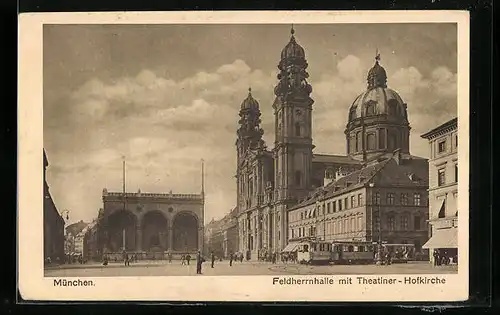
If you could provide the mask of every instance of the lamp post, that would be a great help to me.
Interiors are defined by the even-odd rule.
[[[373,213],[373,209],[376,205],[377,209],[377,211],[376,211],[378,219],[376,223],[378,228],[378,230],[377,255],[376,262],[378,265],[382,264],[382,248],[381,227],[381,217],[379,201],[375,197],[375,192],[372,192],[371,218],[371,227],[372,243],[373,241],[373,234],[374,226]],[[370,182],[369,187],[371,188],[375,188],[375,184]]]

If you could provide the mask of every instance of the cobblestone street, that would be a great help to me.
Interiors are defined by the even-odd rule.
[[[394,264],[389,266],[367,265],[339,265],[317,266],[290,264],[274,264],[258,262],[253,262],[233,263],[233,267],[226,261],[221,262],[217,262],[212,269],[210,263],[203,263],[202,275],[209,276],[219,275],[223,276],[264,275],[314,275],[373,274],[435,274],[444,273],[448,274],[457,272],[457,266],[446,266],[434,267],[426,262],[417,262],[405,264]],[[138,262],[129,266],[124,266],[115,262],[107,266],[103,266],[99,264],[73,265],[67,265],[52,267],[45,269],[45,277],[110,277],[133,276],[184,276],[191,275],[196,276],[196,264],[182,265],[177,261],[170,263],[163,261],[156,261],[154,262]]]

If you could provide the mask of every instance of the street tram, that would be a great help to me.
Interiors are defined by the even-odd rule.
[[[312,236],[308,238],[301,238],[290,240],[289,244],[284,251],[294,252],[296,256],[296,261],[301,264],[329,264],[331,257],[331,250],[332,248],[331,243],[323,241],[318,240]]]
[[[412,244],[390,244],[384,243],[382,245],[384,253],[391,252],[391,263],[405,263],[415,260],[415,246]]]
[[[335,241],[330,244],[332,245],[331,260],[334,264],[370,264],[374,263],[375,257],[374,248],[373,243],[369,242],[355,241]]]

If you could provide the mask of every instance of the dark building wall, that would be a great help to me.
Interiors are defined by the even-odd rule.
[[[56,207],[50,194],[47,182],[45,181],[46,167],[49,165],[44,150],[44,225],[43,229],[44,245],[44,262],[50,257],[51,261],[55,263],[64,261],[64,228],[65,222],[58,212]]]

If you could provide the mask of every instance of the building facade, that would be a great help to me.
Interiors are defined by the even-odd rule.
[[[447,122],[422,135],[422,138],[428,139],[430,148],[429,173],[429,233],[430,240],[424,245],[433,253],[435,249],[441,257],[451,258],[456,264],[458,261],[458,155],[458,140],[457,117]],[[434,260],[434,255],[430,254],[430,259],[432,263]]]
[[[418,253],[427,239],[427,228],[426,219],[428,214],[427,197],[427,161],[423,159],[410,158],[397,151],[390,155],[386,155],[368,163],[360,170],[355,171],[313,192],[310,197],[300,203],[289,211],[289,239],[312,236],[329,242],[334,241],[367,241],[381,243],[404,244],[413,244]]]
[[[254,99],[250,90],[246,99],[242,102],[239,114],[240,117],[236,143],[237,155],[237,165],[236,170],[239,246],[239,251],[243,253],[250,259],[257,259],[261,254],[269,252],[278,252],[286,246],[288,239],[288,211],[317,187],[322,186],[325,180],[332,181],[337,172],[347,173],[361,168],[361,161],[349,156],[313,154],[312,119],[313,100],[310,96],[313,87],[308,83],[307,62],[304,49],[298,44],[292,28],[290,40],[281,52],[281,57],[278,65],[279,73],[277,77],[278,82],[274,90],[275,98],[272,107],[274,118],[275,135],[274,148],[269,149],[262,138],[264,131],[260,126],[261,120],[260,104]]]
[[[367,88],[356,98],[350,107],[345,131],[348,157],[360,162],[361,168],[354,171],[338,174],[333,182],[324,181],[325,185],[311,192],[307,198],[288,211],[289,229],[289,240],[298,237],[312,236],[329,241],[351,240],[398,244],[413,244],[417,252],[422,252],[422,245],[428,240],[426,219],[428,215],[428,160],[410,155],[409,144],[410,127],[407,112],[407,106],[397,92],[387,87],[387,75],[385,70],[380,64],[380,57],[377,53],[375,64],[369,71],[367,77]]]
[[[99,235],[97,236],[99,250],[110,259],[117,257],[121,259],[123,251],[133,254],[139,259],[165,259],[168,252],[175,256],[179,256],[184,253],[189,253],[193,255],[199,250],[203,251],[204,237],[204,194],[142,193],[139,189],[137,193],[108,192],[105,188],[102,195],[103,201],[103,208],[99,213],[97,226]]]
[[[237,208],[235,208],[220,220],[213,220],[206,226],[205,230],[206,250],[206,254],[210,254],[212,251],[219,257],[228,258],[231,253],[237,253],[239,249],[238,247],[239,243],[238,237],[239,237],[238,231]]]
[[[48,184],[46,180],[46,170],[48,166],[48,161],[45,150],[43,150],[44,168],[44,209],[43,222],[44,226],[43,230],[44,248],[44,261],[47,262],[49,261],[57,263],[64,263],[64,244],[65,240],[64,235],[64,227],[65,223],[64,220],[59,213],[55,205],[50,193]]]

